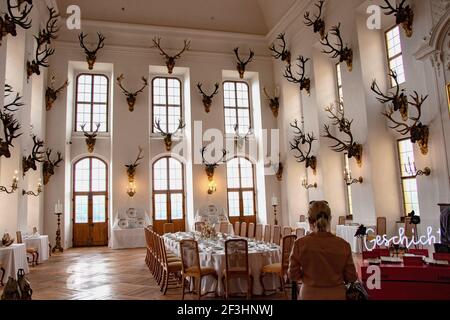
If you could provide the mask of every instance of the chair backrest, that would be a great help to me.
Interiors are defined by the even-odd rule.
[[[258,241],[262,241],[263,239],[263,225],[261,224],[257,224],[255,228],[255,239]]]
[[[345,225],[346,219],[346,217],[344,216],[339,216],[338,221],[338,225]]]
[[[16,242],[19,244],[23,243],[23,241],[21,231],[17,231],[16,234]]]
[[[422,257],[403,257],[403,262],[404,266],[421,266],[423,265],[423,261]]]
[[[249,273],[248,260],[248,245],[247,240],[243,239],[233,239],[225,241],[225,261],[226,259],[225,267],[225,271],[227,274],[234,273],[247,274]]]
[[[153,230],[153,225],[149,225],[147,226],[148,230],[154,231]]]
[[[386,217],[378,217],[377,220],[377,225],[376,227],[377,235],[385,235],[387,231],[387,222]]]
[[[220,225],[219,229],[220,233],[222,233],[227,234],[228,232],[229,227],[229,223],[225,221],[222,221],[221,223],[220,221]]]
[[[415,225],[411,223],[411,217],[406,217],[405,220],[405,237],[407,237],[409,239],[413,237],[414,233],[418,232]]]
[[[234,224],[234,231],[235,235],[239,235],[240,233],[240,222],[238,221],[237,220]]]
[[[408,249],[408,253],[411,254],[418,256],[429,257],[429,251],[426,249]]]
[[[300,215],[299,223],[300,222],[306,222],[306,216],[304,215]]]
[[[247,224],[246,222],[242,222],[241,225],[240,231],[239,235],[242,237],[247,237]]]
[[[202,232],[205,225],[205,222],[196,222],[195,225],[195,231],[200,232]]]
[[[282,242],[282,270],[284,275],[286,273],[289,266],[289,259],[294,243],[296,240],[296,236],[294,235],[287,235],[289,236],[284,236]]]
[[[437,260],[448,261],[450,264],[450,253],[434,253],[433,255],[433,259]]]
[[[287,226],[286,225],[283,229],[283,237],[287,236],[292,234],[292,228]]]
[[[273,225],[272,239],[272,243],[279,245],[280,245],[281,237],[281,230],[282,232],[281,226],[279,226],[275,225],[274,227]]]
[[[193,240],[182,240],[180,243],[180,252],[182,264],[182,270],[184,273],[189,272],[200,272],[200,261],[199,256],[198,245],[197,241]]]
[[[174,224],[172,223],[165,223],[163,226],[163,232],[164,234],[169,233],[174,233]]]
[[[306,234],[306,233],[305,229],[301,228],[297,228],[296,231],[296,235],[297,239],[299,239],[305,236]]]
[[[264,242],[269,243],[270,243],[271,239],[271,227],[270,225],[266,225],[264,231]]]
[[[253,239],[255,236],[255,225],[252,221],[250,224],[249,222],[248,229],[248,235],[247,233],[248,238]]]
[[[145,238],[146,242],[146,245],[148,249],[151,249],[151,244],[150,235],[151,237],[150,233],[151,233],[149,229],[147,227],[145,228],[144,229]]]

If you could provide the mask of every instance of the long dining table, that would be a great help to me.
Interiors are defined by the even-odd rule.
[[[201,267],[213,267],[216,271],[219,279],[216,292],[219,296],[223,296],[224,292],[224,285],[222,282],[222,277],[225,271],[225,253],[224,244],[227,239],[236,239],[241,237],[230,235],[220,236],[216,239],[202,239],[198,233],[194,232],[179,232],[171,234],[164,234],[165,247],[181,258],[180,247],[180,242],[183,240],[194,239],[198,241],[200,262]],[[263,288],[260,282],[260,276],[263,266],[281,262],[281,247],[278,245],[266,243],[252,239],[246,239],[248,242],[248,258],[250,273],[253,278],[253,283],[252,294],[256,296],[263,295]],[[230,293],[246,292],[247,284],[245,279],[232,279],[230,282]],[[279,277],[268,275],[263,278],[265,290],[273,290],[280,287]],[[212,292],[216,286],[215,281],[212,277],[206,277],[202,283],[202,292]]]
[[[17,280],[17,273],[19,269],[23,269],[26,275],[29,273],[29,269],[26,254],[26,245],[22,243],[23,244],[13,244],[7,247],[0,247],[0,265],[5,269],[4,280],[5,285],[8,280],[9,276]]]

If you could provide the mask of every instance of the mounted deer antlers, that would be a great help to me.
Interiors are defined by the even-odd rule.
[[[237,64],[237,69],[239,73],[240,77],[241,80],[242,78],[243,80],[246,69],[247,64],[249,64],[252,60],[254,56],[254,53],[250,48],[249,53],[250,51],[249,58],[245,61],[241,60],[241,59],[239,56],[239,49],[237,46],[234,50],[234,52],[236,56],[238,61]]]
[[[332,124],[338,127],[339,131],[345,133],[350,138],[346,141],[343,141],[337,137],[331,134],[329,125],[324,125],[325,133],[324,138],[328,138],[335,141],[337,143],[330,147],[337,152],[347,152],[350,160],[353,156],[360,167],[362,164],[362,160],[363,146],[355,141],[353,135],[351,131],[351,127],[353,120],[349,120],[345,117],[343,108],[339,108],[335,114],[333,111],[333,105],[324,109],[330,114],[329,118],[333,120]]]
[[[140,146],[138,147],[139,151],[138,155],[137,157],[133,164],[125,165],[125,166],[127,169],[127,174],[130,182],[134,181],[136,170],[136,168],[140,165],[139,161],[143,159],[145,157],[142,156],[143,150]]]
[[[203,91],[202,87],[202,83],[198,83],[197,86],[201,95],[203,96],[202,101],[205,108],[206,113],[209,113],[210,111],[210,107],[211,107],[214,96],[218,94],[219,90],[219,85],[217,82],[215,85],[215,89],[213,93],[212,94],[208,94]]]
[[[407,37],[411,37],[413,33],[413,29],[414,13],[410,5],[405,5],[406,0],[402,0],[400,4],[395,7],[395,8],[391,5],[389,0],[384,0],[387,6],[381,6],[381,8],[389,11],[384,13],[387,15],[394,15],[396,18],[396,24],[402,26],[406,33]]]
[[[224,149],[222,151],[222,156],[218,161],[214,162],[208,162],[205,158],[206,147],[204,147],[201,149],[202,161],[205,166],[205,170],[208,177],[208,180],[211,181],[213,180],[215,168],[217,168],[219,164],[220,163],[224,161],[228,152]]]
[[[337,48],[332,45],[329,40],[329,33],[326,34],[325,38],[321,42],[321,44],[329,48],[328,50],[323,50],[322,53],[330,54],[333,59],[339,57],[339,60],[341,63],[345,61],[347,65],[349,71],[352,71],[353,63],[353,50],[350,48],[344,45],[341,34],[340,29],[341,24],[340,23],[336,26],[332,26],[330,33],[336,37],[337,37],[338,41],[339,42],[334,45],[338,47]]]
[[[419,95],[415,90],[414,95],[410,95],[414,102],[408,103],[415,107],[417,111],[417,116],[408,118],[414,123],[411,125],[396,121],[393,117],[394,110],[393,107],[389,107],[387,111],[382,114],[390,120],[394,125],[390,126],[390,128],[395,130],[399,133],[403,135],[411,134],[411,143],[415,143],[417,142],[420,147],[422,155],[427,155],[428,153],[429,127],[421,123],[420,118],[421,120],[422,111],[421,107],[428,97],[428,95],[424,97]]]
[[[21,101],[22,97],[17,93],[16,97],[14,98],[13,102],[7,103],[5,101],[4,105],[3,110],[0,110],[0,120],[3,125],[3,138],[0,137],[0,157],[3,156],[7,158],[11,157],[10,147],[15,147],[12,143],[14,139],[20,137],[23,133],[17,134],[21,127],[19,122],[14,117],[13,113],[19,109],[12,107],[20,107],[24,105]],[[13,92],[12,87],[8,85],[5,85],[5,98],[9,97]]]
[[[240,149],[241,149],[243,145],[249,138],[253,133],[251,126],[249,126],[248,130],[243,137],[240,133],[239,126],[237,123],[234,127],[235,134],[234,137],[235,145]]]
[[[319,10],[319,14],[315,16],[313,21],[310,17],[310,13],[308,10],[304,15],[305,20],[304,22],[306,26],[313,26],[313,29],[314,33],[319,33],[321,37],[321,40],[324,40],[325,36],[325,22],[323,18],[321,17],[322,15],[322,11],[324,3],[324,0],[322,0],[315,4],[315,5]]]
[[[104,47],[104,40],[106,39],[101,33],[97,33],[98,37],[98,41],[96,49],[92,50],[88,49],[84,43],[84,40],[87,36],[83,32],[79,34],[79,40],[80,46],[84,49],[86,56],[86,62],[87,60],[89,70],[93,70],[95,63],[97,59],[97,55],[98,51]]]
[[[309,58],[305,58],[302,56],[298,56],[300,57],[296,60],[300,62],[297,65],[301,71],[297,73],[300,77],[301,78],[295,78],[295,77],[292,72],[291,67],[291,63],[287,66],[285,71],[284,76],[289,82],[299,84],[300,86],[300,91],[305,90],[309,96],[310,94],[311,82],[310,78],[305,77],[305,68],[306,64],[309,60]]]
[[[136,101],[137,96],[144,91],[144,90],[148,85],[148,79],[144,77],[141,78],[143,82],[143,84],[142,88],[137,91],[133,92],[128,91],[128,90],[123,87],[122,82],[124,79],[124,77],[122,73],[117,79],[117,83],[122,90],[126,97],[130,112],[133,112]]]
[[[170,56],[161,48],[160,44],[161,38],[158,37],[153,39],[153,44],[152,48],[156,48],[159,49],[161,55],[165,57],[166,66],[167,66],[169,75],[170,74],[172,74],[176,63],[176,60],[180,58],[182,54],[190,49],[190,41],[188,40],[184,40],[184,46],[182,50],[174,56]]]
[[[275,44],[271,44],[273,45],[268,49],[273,52],[272,56],[276,59],[282,59],[280,60],[289,64],[291,63],[291,54],[289,50],[287,50],[287,47],[285,39],[285,35],[286,34],[282,33],[278,35],[277,40],[281,40],[281,51],[278,51]]]
[[[54,85],[57,78],[53,75],[51,78],[51,83],[49,87],[47,87],[46,92],[46,110],[49,111],[53,107],[53,103],[57,100],[59,94],[69,85],[69,81],[67,79],[58,89],[54,89]]]
[[[35,58],[32,62],[28,61],[27,62],[27,75],[28,79],[34,74],[39,75],[41,74],[40,67],[48,68],[49,66],[48,62],[48,58],[54,54],[55,50],[53,49],[48,47],[48,44],[44,44],[44,48],[45,49],[41,50],[39,45],[36,46],[35,57]],[[37,43],[39,43],[39,38],[35,37]]]
[[[56,35],[59,30],[59,28],[57,25],[59,16],[54,8],[47,7],[47,8],[49,12],[49,18],[46,24],[46,25],[45,29],[39,31],[37,38],[37,43],[39,47],[45,43],[49,45],[50,45],[53,39],[54,41],[57,37]]]
[[[306,168],[311,168],[316,176],[317,164],[317,157],[311,155],[313,142],[317,140],[314,135],[314,133],[310,133],[306,134],[298,125],[298,120],[296,120],[290,125],[294,130],[295,137],[293,142],[290,142],[291,150],[296,151],[300,154],[295,157],[299,163],[305,162]],[[305,145],[305,143],[308,147],[307,152],[304,152],[301,147]]]
[[[394,111],[400,111],[403,120],[406,121],[408,120],[408,98],[406,94],[404,89],[401,90],[399,84],[396,72],[391,69],[390,76],[394,80],[396,84],[396,94],[391,93],[388,95],[383,94],[377,84],[375,79],[372,84],[371,89],[377,96],[377,100],[384,104],[388,103],[392,103]]]
[[[16,5],[12,5],[11,0],[7,0],[7,7],[8,13],[5,14],[4,17],[0,17],[0,46],[3,38],[10,34],[14,37],[17,36],[17,26],[18,26],[24,29],[28,29],[31,28],[31,20],[29,15],[33,7],[32,0],[25,0],[26,4],[22,11],[20,8],[24,0],[16,0]],[[14,9],[20,14],[17,17],[13,12]]]
[[[86,141],[85,139],[88,148],[88,152],[91,153],[93,152],[95,147],[96,141],[96,137],[97,137],[100,126],[100,123],[97,123],[96,126],[96,130],[93,132],[92,133],[85,131],[85,128],[86,124],[81,125],[81,128],[86,138]]]
[[[40,140],[36,135],[33,135],[32,137],[34,145],[33,146],[31,154],[27,156],[28,157],[24,156],[22,158],[23,176],[31,169],[35,171],[37,170],[37,163],[41,163],[44,161],[43,156],[44,152],[40,150],[44,147],[44,141]]]
[[[172,139],[172,138],[178,131],[183,129],[186,125],[183,123],[182,119],[179,120],[179,124],[177,128],[173,133],[164,131],[161,127],[160,120],[161,119],[157,119],[155,122],[155,129],[157,129],[163,137],[166,148],[167,151],[171,151],[173,142]]]
[[[280,99],[278,91],[278,88],[275,89],[274,96],[271,96],[268,92],[264,86],[263,90],[266,97],[269,101],[269,105],[275,118],[279,117],[278,116],[279,109],[280,105]]]
[[[44,185],[46,185],[49,183],[50,179],[55,173],[54,171],[59,165],[63,160],[61,153],[62,152],[57,151],[57,159],[54,161],[51,159],[52,149],[47,149],[45,153],[46,153],[46,160],[44,160],[43,167],[43,171]]]

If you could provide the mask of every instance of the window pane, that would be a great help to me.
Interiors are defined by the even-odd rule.
[[[159,120],[161,128],[164,131],[174,132],[179,124],[179,120],[182,119],[181,108],[181,83],[178,79],[168,78],[155,78],[152,83],[153,101],[153,122]],[[158,132],[158,130],[154,127],[152,132]]]
[[[243,197],[243,215],[246,216],[252,216],[255,214],[254,209],[254,196],[252,191],[245,192],[244,191],[242,195]]]
[[[400,32],[399,26],[396,26],[390,30],[386,34],[386,43],[388,52],[389,68],[397,73],[399,85],[406,81],[404,72],[401,43]],[[391,77],[391,86],[393,87],[396,85],[395,81]]]
[[[76,196],[75,199],[75,223],[88,223],[88,196]]]
[[[85,159],[83,160],[78,162],[75,167],[75,192],[88,192],[90,189],[90,163],[89,159]]]
[[[158,160],[154,165],[154,176],[153,178],[154,190],[167,190],[168,186],[167,177],[167,158],[165,158]]]
[[[251,162],[246,159],[242,158],[240,158],[241,172],[241,187],[244,188],[253,188],[253,167]]]
[[[183,178],[182,165],[178,160],[171,158],[169,160],[169,165],[170,169],[169,173],[170,179],[170,189],[173,190],[182,190],[183,188]]]
[[[420,215],[417,187],[417,183],[415,178],[411,178],[409,179],[403,179],[403,184],[404,202],[405,206],[406,214],[408,214],[414,210],[417,215]]]
[[[240,188],[239,171],[239,158],[235,158],[227,162],[227,184],[228,188]]]
[[[399,153],[401,172],[402,177],[408,177],[415,176],[416,172],[415,171],[415,161],[412,142],[408,139],[407,140],[403,140],[399,141],[398,145],[399,149]]]
[[[183,198],[182,194],[171,194],[171,218],[174,220],[178,220],[183,219]]]
[[[100,123],[99,132],[107,132],[108,94],[109,93],[108,82],[108,78],[103,75],[91,75],[87,74],[85,75],[80,75],[77,79],[77,92],[76,94],[77,98],[76,131],[82,131],[81,125],[86,124],[85,130],[91,132],[96,129],[95,123]]]
[[[155,218],[157,220],[167,220],[167,198],[166,194],[155,194],[154,198],[155,204],[154,202]]]
[[[389,61],[390,66],[389,64],[390,69],[396,72],[397,74],[397,79],[399,83],[400,84],[404,83],[406,79],[405,78],[403,63],[403,59],[401,55]],[[392,77],[391,82],[391,84],[392,86],[397,85],[396,84]]]
[[[250,117],[250,107],[249,88],[247,84],[243,82],[224,82],[224,100],[225,132],[229,134],[234,132],[234,128],[237,123],[240,130],[247,130],[251,126]]]
[[[92,191],[97,192],[99,192],[106,191],[106,167],[105,163],[97,159],[92,159]]]
[[[99,196],[93,196],[93,222],[96,223],[101,223],[106,222],[106,198],[103,194]]]
[[[237,192],[228,192],[228,204],[229,216],[232,217],[238,217],[240,216],[239,201],[239,193]]]

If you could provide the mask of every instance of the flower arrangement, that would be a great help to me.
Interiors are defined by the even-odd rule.
[[[202,238],[207,239],[211,239],[215,237],[216,236],[216,232],[215,227],[209,224],[205,224],[202,228],[201,235]]]

